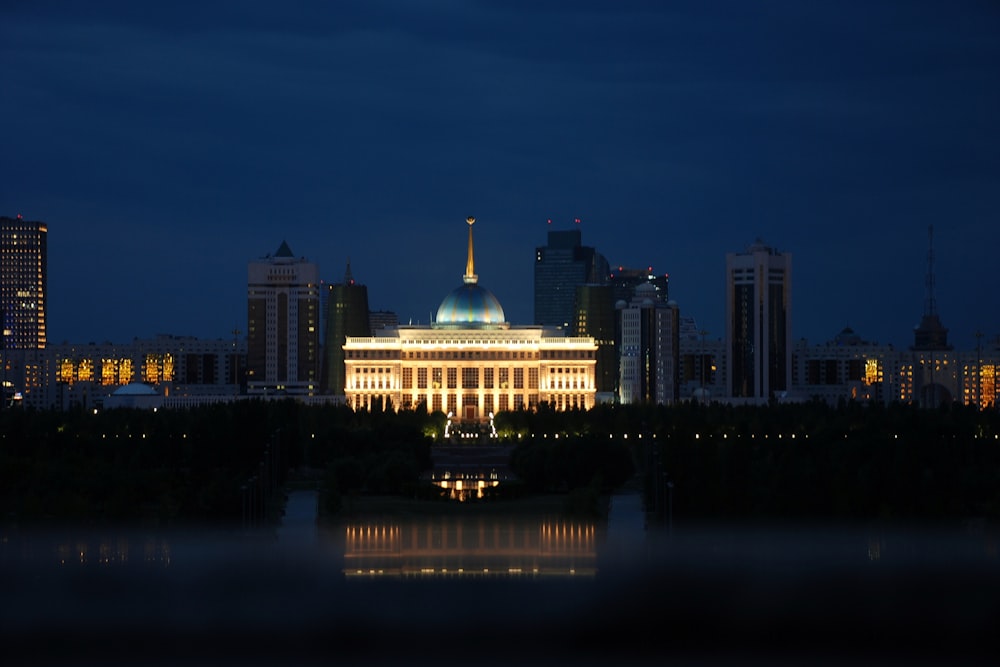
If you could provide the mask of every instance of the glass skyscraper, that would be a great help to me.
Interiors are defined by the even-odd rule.
[[[574,320],[576,287],[586,284],[607,284],[610,269],[607,260],[592,247],[582,246],[580,229],[563,231],[548,231],[547,246],[537,247],[534,274],[534,323],[538,325],[557,326],[569,330]]]
[[[0,307],[2,311],[3,350],[45,349],[46,343],[47,227],[47,223],[25,220],[19,215],[14,218],[0,216]]]
[[[348,337],[366,337],[371,335],[369,305],[367,287],[356,283],[352,275],[349,260],[343,282],[328,286],[326,326],[324,337],[322,375],[322,393],[341,395],[345,393],[345,355],[343,347]]]

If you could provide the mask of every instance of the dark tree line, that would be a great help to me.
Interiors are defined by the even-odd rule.
[[[658,437],[648,441],[645,450],[647,499],[666,498],[665,483],[673,483],[671,498],[673,517],[708,519],[776,518],[800,520],[885,519],[951,520],[978,517],[1000,518],[1000,442],[995,437],[1000,431],[998,413],[955,405],[931,412],[904,405],[876,406],[809,404],[738,410],[719,406],[685,406],[668,427],[655,432]],[[658,511],[667,510],[661,501]]]
[[[822,402],[741,406],[692,402],[668,407],[648,405],[600,405],[589,411],[556,412],[544,406],[536,412],[503,413],[497,418],[502,434],[544,444],[530,455],[519,453],[534,466],[528,477],[545,479],[543,486],[580,483],[567,481],[567,463],[552,463],[573,455],[564,445],[577,439],[628,444],[645,485],[647,508],[662,515],[670,510],[675,518],[720,519],[773,518],[798,519],[832,519],[884,518],[945,520],[973,517],[1000,517],[1000,412],[955,404],[930,411],[903,404],[867,406],[847,401],[833,407]]]
[[[906,405],[868,406],[846,403],[833,407],[820,403],[749,407],[688,403],[670,407],[600,405],[589,411],[556,412],[544,404],[537,412],[518,411],[498,414],[496,424],[501,437],[517,443],[510,463],[527,490],[538,492],[606,491],[619,487],[634,471],[646,483],[648,508],[664,512],[664,484],[671,482],[674,517],[711,518],[779,517],[806,518],[914,517],[919,518],[1000,517],[1000,413],[955,405],[925,411]],[[0,522],[131,520],[135,521],[240,520],[242,487],[266,471],[280,485],[291,470],[311,469],[323,482],[327,510],[335,510],[344,493],[418,493],[417,477],[431,465],[431,434],[441,431],[442,415],[423,410],[355,412],[345,406],[307,406],[291,400],[239,402],[181,410],[38,411],[17,409],[0,413]]]
[[[429,465],[429,445],[420,431],[427,416],[414,413],[356,413],[344,406],[307,406],[292,401],[245,401],[180,410],[37,411],[12,409],[0,415],[0,522],[17,523],[70,520],[76,522],[132,521],[163,524],[182,521],[239,521],[244,508],[241,487],[265,474],[280,486],[290,472],[305,466],[320,470],[349,468],[358,462],[364,488],[384,490],[407,480]],[[356,482],[345,476],[344,485],[349,488]]]

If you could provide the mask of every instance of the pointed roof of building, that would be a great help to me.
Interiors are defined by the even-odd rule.
[[[290,258],[294,257],[293,253],[285,240],[283,240],[280,245],[274,256],[277,257],[285,257]]]

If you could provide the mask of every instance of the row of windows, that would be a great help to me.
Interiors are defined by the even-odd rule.
[[[462,389],[507,390],[540,389],[536,369],[529,369],[527,385],[521,369],[515,369],[512,384],[508,374],[499,374],[496,379],[493,373],[484,373],[483,381],[480,385],[478,376],[463,376]],[[441,381],[442,375],[439,369],[433,369],[429,383],[427,369],[418,369],[416,385],[414,385],[412,372],[408,369],[404,369],[400,388],[405,391],[416,389],[421,390],[458,389],[457,376],[453,368],[443,375],[447,381],[444,386]],[[393,377],[388,374],[356,374],[348,388],[352,390],[376,389],[390,389],[393,385]],[[591,388],[588,379],[582,376],[551,378],[546,387],[552,390],[568,390],[579,391]],[[628,370],[623,372],[628,376]]]
[[[512,396],[505,394],[495,396],[486,394],[482,398],[482,413],[477,417],[483,417],[492,412],[498,412],[528,408],[534,410],[538,408],[541,396],[537,393],[517,394]],[[589,407],[586,397],[579,394],[554,394],[547,399],[556,410],[585,409]],[[445,397],[436,393],[431,398],[429,407],[431,411],[449,412],[460,416],[459,394],[450,394]],[[367,393],[354,395],[350,402],[355,410],[369,409],[378,403],[387,404],[388,398],[385,394],[375,393]],[[425,396],[414,393],[402,395],[402,408],[413,408],[425,401]],[[462,394],[461,409],[473,405],[478,413],[479,404],[478,396],[473,394]]]
[[[520,350],[487,351],[479,350],[459,350],[453,351],[431,350],[426,351],[372,350],[347,350],[344,356],[348,359],[393,359],[416,360],[532,360],[570,359],[585,360],[594,358],[594,352],[590,350],[556,350],[536,352]]]
[[[525,376],[523,368],[491,368],[463,367],[461,371],[462,387],[492,389],[523,388]],[[450,389],[458,388],[458,368],[453,367],[441,368],[418,368],[416,388],[421,389],[446,387]],[[550,386],[566,388],[581,389],[586,388],[586,368],[563,368],[550,368]],[[366,386],[370,383],[377,383],[381,386],[388,381],[380,376],[392,376],[393,367],[354,367],[354,373],[356,377],[355,386]],[[402,388],[408,389],[413,387],[413,368],[401,368]],[[528,368],[527,383],[529,388],[538,388],[539,368]],[[364,376],[379,375],[378,379],[366,380]],[[572,376],[563,380],[562,375]]]

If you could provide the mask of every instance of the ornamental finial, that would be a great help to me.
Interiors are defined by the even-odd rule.
[[[466,270],[463,280],[467,284],[473,284],[477,283],[478,279],[474,269],[474,260],[473,243],[472,226],[476,220],[473,216],[467,217],[468,230],[468,254]]]

